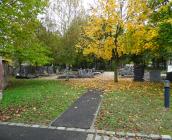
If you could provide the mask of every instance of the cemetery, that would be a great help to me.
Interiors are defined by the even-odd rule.
[[[171,88],[172,74],[172,1],[168,0],[40,0],[0,0],[0,111],[0,140],[172,140],[172,92]]]

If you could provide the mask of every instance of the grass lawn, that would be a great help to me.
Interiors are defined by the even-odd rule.
[[[48,124],[54,119],[67,109],[84,91],[80,88],[73,87],[62,82],[54,80],[13,80],[10,87],[6,90],[5,89],[3,99],[0,103],[0,121],[8,121],[15,122],[43,124]]]
[[[96,126],[98,129],[102,129],[114,131],[138,132],[149,134],[151,133],[160,134],[167,134],[172,135],[172,109],[170,109],[167,113],[164,109],[163,104],[163,84],[152,83],[148,83],[144,82],[145,83],[124,82],[118,83],[118,87],[123,87],[119,85],[121,84],[126,87],[122,89],[115,89],[108,93],[105,93],[103,98],[103,102],[97,119]],[[172,108],[172,103],[171,106]]]

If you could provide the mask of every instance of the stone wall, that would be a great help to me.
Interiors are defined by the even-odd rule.
[[[2,57],[0,57],[0,101],[2,99],[2,95],[3,85],[3,70]]]

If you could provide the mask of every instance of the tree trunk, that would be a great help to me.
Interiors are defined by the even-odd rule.
[[[69,67],[66,63],[66,70],[65,68],[66,75],[66,79],[64,80],[69,81]]]
[[[118,82],[118,68],[119,60],[116,59],[115,62],[114,75],[114,82]]]
[[[118,67],[116,66],[114,70],[114,82],[118,82]]]

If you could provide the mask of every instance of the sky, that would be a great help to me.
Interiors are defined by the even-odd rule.
[[[49,8],[48,9],[45,14],[42,14],[38,15],[38,19],[41,19],[42,22],[45,27],[48,27],[48,24],[51,25],[48,23],[46,21],[46,19],[47,15],[53,25],[51,24],[52,29],[50,29],[48,30],[54,31],[58,30],[58,31],[60,30],[60,26],[58,25],[62,24],[60,22],[58,13],[53,9],[58,6],[54,6],[57,5],[57,1],[59,0],[49,0],[50,4]],[[90,5],[93,5],[95,0],[81,0],[82,4],[86,10],[86,11],[90,9]],[[65,9],[61,10],[65,12]],[[46,26],[46,22],[47,24]]]
[[[94,0],[82,0],[83,2],[84,7],[87,9],[89,9],[90,6],[88,5],[93,4],[94,4]]]

